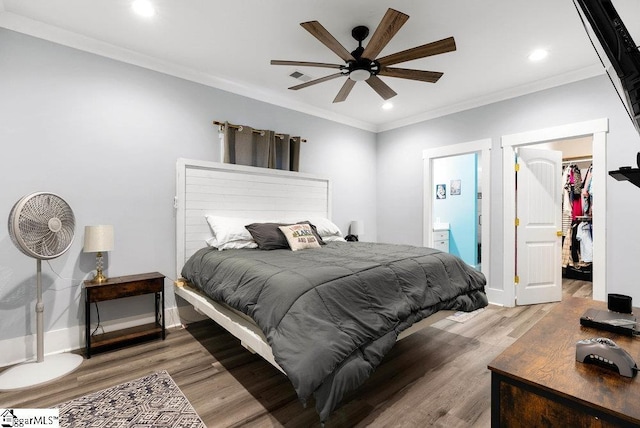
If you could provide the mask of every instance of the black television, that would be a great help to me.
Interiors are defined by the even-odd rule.
[[[574,0],[575,5],[582,13],[581,17],[586,18],[592,31],[605,53],[617,76],[615,77],[608,74],[634,126],[640,136],[640,49],[635,43],[615,8],[611,0]],[[640,151],[636,160],[638,168],[626,166],[614,171],[609,171],[609,175],[620,181],[629,181],[640,188]],[[600,53],[592,39],[596,52]],[[601,62],[607,68],[601,56]],[[590,40],[592,36],[587,29]]]
[[[616,73],[623,93],[621,97],[628,113],[639,134],[640,134],[640,50],[633,40],[630,34],[615,8],[611,0],[574,0],[587,20]]]

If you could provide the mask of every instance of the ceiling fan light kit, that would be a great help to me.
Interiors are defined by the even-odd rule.
[[[363,69],[355,69],[349,73],[349,78],[354,81],[364,81],[370,78],[372,74],[369,70]]]
[[[385,100],[397,95],[391,88],[377,76],[382,76],[399,78],[432,83],[437,82],[444,73],[438,72],[389,67],[396,64],[440,54],[457,50],[453,37],[433,42],[380,58],[376,58],[384,48],[409,18],[406,14],[393,9],[388,9],[366,47],[362,47],[362,42],[369,36],[369,28],[365,26],[358,26],[352,29],[352,36],[358,43],[358,47],[350,52],[333,37],[318,21],[305,22],[300,25],[343,60],[345,64],[332,64],[303,61],[271,60],[271,65],[307,66],[339,69],[340,72],[290,87],[291,90],[296,90],[341,77],[348,77],[335,98],[333,103],[345,101],[354,86],[355,82],[364,81]]]

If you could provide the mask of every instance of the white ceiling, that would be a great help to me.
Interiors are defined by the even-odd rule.
[[[392,2],[377,0],[248,0],[228,1],[198,0],[151,0],[158,10],[155,17],[147,19],[132,14],[130,0],[0,0],[0,26],[189,79],[268,102],[374,131],[387,129],[601,74],[603,69],[587,37],[572,0],[397,0]],[[400,67],[444,72],[444,76],[436,84],[381,77],[398,95],[390,100],[395,105],[392,110],[382,111],[383,100],[364,82],[358,82],[345,103],[331,103],[344,81],[340,78],[295,91],[286,88],[301,83],[288,75],[296,70],[316,78],[335,73],[332,69],[270,65],[270,59],[341,63],[339,58],[300,26],[301,22],[317,20],[350,52],[358,44],[351,36],[351,29],[359,24],[369,26],[371,35],[389,6],[411,16],[378,57],[451,36],[456,39],[457,51],[404,63]],[[636,0],[613,0],[628,28],[632,23],[630,17],[640,16],[640,2]],[[546,48],[550,55],[540,63],[530,62],[527,57],[534,48]]]

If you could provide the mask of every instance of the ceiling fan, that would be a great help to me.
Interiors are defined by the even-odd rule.
[[[443,73],[402,68],[390,67],[392,65],[456,50],[454,38],[451,37],[419,46],[380,58],[375,58],[383,49],[409,18],[406,14],[390,8],[385,14],[366,47],[362,46],[362,41],[368,37],[369,29],[365,26],[358,26],[352,29],[352,36],[360,45],[351,53],[339,43],[318,21],[305,22],[300,25],[341,58],[346,64],[334,64],[314,62],[275,60],[270,61],[272,65],[282,65],[305,66],[340,69],[339,72],[294,86],[288,89],[296,90],[337,78],[342,77],[348,77],[333,101],[335,103],[345,101],[357,81],[364,81],[385,100],[397,95],[393,90],[377,76],[384,76],[401,78],[433,83],[437,82]]]

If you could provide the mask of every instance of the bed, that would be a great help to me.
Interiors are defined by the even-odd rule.
[[[176,229],[177,245],[177,272],[185,277],[176,282],[175,293],[240,339],[245,348],[257,353],[288,376],[302,401],[314,397],[320,420],[325,421],[346,393],[362,384],[397,340],[455,311],[460,310],[471,311],[487,305],[483,276],[457,258],[434,249],[399,245],[345,242],[330,219],[331,186],[328,180],[305,174],[180,159],[177,163]],[[292,229],[308,233],[309,247],[293,252],[294,242],[289,240],[290,248],[280,247],[265,252],[261,235],[249,235],[248,243],[236,244],[247,239],[246,234],[227,249],[220,251],[222,233],[248,221],[262,228],[288,228],[290,224],[305,221],[309,223]],[[220,229],[217,222],[232,222]],[[250,248],[260,241],[261,248]]]

